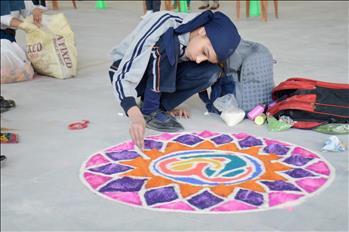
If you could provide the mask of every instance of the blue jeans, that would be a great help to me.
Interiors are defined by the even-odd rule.
[[[217,64],[213,64],[208,62],[204,62],[199,64],[190,61],[186,62],[179,63],[177,68],[176,87],[176,91],[172,93],[162,93],[160,100],[160,107],[165,110],[169,111],[173,109],[195,94],[207,89],[215,83],[221,74],[222,70]]]
[[[176,74],[176,89],[173,93],[161,92],[153,92],[153,79],[154,75],[152,75],[153,69],[151,62],[149,63],[142,79],[136,88],[137,94],[142,100],[148,112],[152,112],[160,108],[165,111],[169,111],[173,109],[195,94],[202,92],[213,85],[221,75],[223,71],[219,65],[205,62],[199,64],[190,61],[178,63]],[[114,62],[112,66],[114,70],[117,70],[121,60],[119,60]],[[111,83],[112,81],[112,77],[115,72],[109,72]]]

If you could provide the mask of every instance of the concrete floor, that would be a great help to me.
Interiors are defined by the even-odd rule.
[[[111,48],[119,43],[138,22],[142,13],[142,2],[108,2],[108,10],[95,10],[94,2],[78,1],[78,10],[74,10],[70,1],[60,1],[61,10],[66,15],[75,33],[79,57],[79,71],[77,77],[69,80],[60,80],[44,77],[21,83],[1,85],[1,95],[17,101],[17,108],[1,115],[1,126],[16,129],[20,136],[20,143],[13,145],[1,145],[1,152],[9,157],[5,167],[1,168],[1,230],[60,231],[72,230],[165,231],[175,230],[208,231],[302,231],[348,231],[348,153],[321,153],[320,149],[328,135],[302,130],[292,129],[285,132],[276,133],[268,132],[266,127],[257,127],[247,120],[232,128],[226,127],[220,118],[204,115],[204,107],[195,96],[183,105],[192,109],[192,120],[180,120],[189,132],[213,128],[221,132],[246,132],[265,137],[275,138],[299,145],[320,153],[336,170],[336,177],[333,183],[326,189],[290,211],[286,209],[277,209],[255,213],[214,215],[205,215],[156,212],[111,202],[95,195],[83,185],[79,178],[79,166],[94,152],[129,139],[127,117],[117,115],[122,111],[114,97],[107,72],[110,61],[108,54]],[[269,3],[269,22],[263,23],[256,18],[247,19],[243,16],[236,24],[242,36],[246,39],[260,42],[269,47],[278,63],[274,66],[276,84],[292,76],[303,76],[325,81],[348,83],[348,2],[289,2],[279,1],[280,19],[275,19]],[[92,122],[87,129],[79,131],[69,131],[66,126],[73,121],[87,119]],[[235,17],[235,3],[231,2],[221,1],[221,10],[233,18]],[[24,46],[24,35],[19,31],[18,42]],[[195,12],[201,2],[191,4]],[[339,136],[342,140],[348,142],[348,136]],[[147,135],[156,134],[156,132],[148,130]],[[242,11],[246,8],[242,2]],[[205,121],[204,125],[197,122]]]

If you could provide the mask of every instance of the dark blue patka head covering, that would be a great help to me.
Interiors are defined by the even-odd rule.
[[[186,33],[191,32],[200,27],[204,26],[207,35],[216,53],[219,62],[225,61],[230,55],[232,55],[240,42],[241,38],[235,26],[231,20],[227,16],[220,12],[215,12],[214,14],[211,10],[206,10],[185,24],[181,25],[175,29],[169,28],[167,32],[163,35],[167,45],[166,49],[167,55],[171,65],[174,65],[175,61],[174,45],[174,41],[173,37],[177,35]]]
[[[240,42],[241,38],[235,26],[231,20],[227,16],[220,12],[215,12],[212,17],[210,21],[207,22],[204,26],[207,35],[213,47],[213,48],[217,55],[219,61],[223,61],[227,59],[231,55],[232,55]]]

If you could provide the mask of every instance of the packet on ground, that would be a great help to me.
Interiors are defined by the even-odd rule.
[[[237,124],[243,120],[245,116],[245,112],[242,109],[238,108],[238,104],[233,94],[228,94],[226,95],[216,99],[213,104],[221,113],[220,117],[225,121],[228,126],[233,126]]]
[[[331,123],[327,124],[321,125],[313,129],[313,130],[321,133],[330,134],[349,134],[349,124]]]
[[[292,127],[292,124],[290,124],[286,122],[281,120],[277,120],[275,117],[268,115],[267,114],[267,119],[268,127],[269,131],[274,132],[278,132],[286,130]]]
[[[321,151],[323,152],[327,151],[336,152],[342,152],[346,150],[345,146],[344,145],[339,139],[337,136],[333,136],[332,134],[325,142],[325,144],[322,148]]]

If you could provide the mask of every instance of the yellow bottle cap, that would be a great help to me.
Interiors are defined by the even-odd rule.
[[[262,115],[257,116],[254,121],[255,123],[255,124],[259,125],[263,125],[266,120],[266,115],[264,114],[260,114]]]

